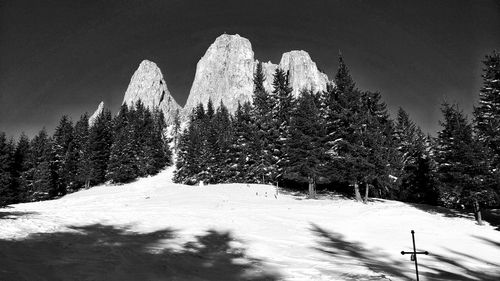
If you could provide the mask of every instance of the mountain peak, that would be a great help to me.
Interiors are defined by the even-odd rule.
[[[104,103],[105,102],[101,101],[94,113],[89,117],[88,121],[89,127],[92,127],[94,124],[97,118],[104,110]]]
[[[170,94],[166,82],[160,69],[154,62],[147,60],[143,60],[137,69],[134,73],[124,96],[123,103],[133,107],[137,101],[141,100],[146,107],[150,109],[159,108],[164,114],[167,124],[171,123],[173,118],[173,114],[180,107]]]
[[[188,114],[190,109],[195,107],[200,103],[207,105],[209,98],[215,104],[219,104],[221,100],[228,108],[230,112],[235,111],[239,102],[251,101],[251,97],[253,90],[253,71],[255,62],[254,55],[251,44],[249,40],[237,34],[235,35],[224,34],[216,38],[216,39],[207,50],[205,54],[200,60],[197,65],[195,77],[192,86],[185,108]]]
[[[189,114],[194,107],[201,103],[206,106],[210,98],[216,106],[222,101],[227,107],[230,112],[234,112],[238,106],[238,102],[242,103],[253,100],[253,76],[258,62],[254,57],[252,46],[249,40],[239,35],[222,34],[215,39],[197,65],[196,72],[192,87],[184,109],[184,114]],[[303,50],[293,50],[283,54],[279,65],[268,62],[262,64],[263,72],[265,76],[264,86],[270,93],[272,89],[273,76],[277,67],[290,72],[289,80],[296,97],[302,89],[317,91],[324,91],[329,81],[325,73],[320,72],[308,53]]]

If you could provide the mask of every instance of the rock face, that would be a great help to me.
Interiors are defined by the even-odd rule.
[[[253,73],[255,62],[251,44],[249,40],[238,35],[231,35],[223,34],[217,38],[213,44],[208,49],[197,65],[195,77],[185,107],[186,113],[190,113],[191,109],[197,106],[201,102],[206,106],[210,97],[216,108],[222,100],[230,112],[235,112],[238,102],[251,101],[253,90]]]
[[[249,40],[238,35],[231,35],[223,34],[217,38],[197,64],[196,72],[192,87],[184,109],[185,115],[189,114],[200,102],[206,106],[210,97],[216,108],[222,100],[230,112],[235,112],[238,102],[252,101],[253,91],[253,77],[258,61],[254,59],[254,53]],[[266,78],[263,86],[271,93],[273,78],[277,66],[290,73],[289,81],[293,89],[293,93],[296,97],[302,89],[321,91],[325,90],[329,81],[327,75],[319,71],[307,52],[303,51],[291,51],[283,54],[279,65],[269,62],[263,63],[263,71]]]
[[[162,73],[158,66],[153,62],[147,60],[143,60],[133,75],[125,94],[123,102],[130,106],[134,105],[139,100],[149,109],[159,108],[164,113],[166,124],[171,124],[176,110],[181,109],[181,108],[171,95],[168,89]]]
[[[290,72],[289,81],[290,85],[293,89],[294,96],[297,96],[302,89],[311,90],[315,92],[326,90],[329,81],[327,75],[319,71],[315,63],[311,59],[308,53],[302,50],[300,51],[291,51],[283,54],[279,65],[281,69]]]
[[[94,124],[97,118],[104,110],[104,103],[105,102],[101,101],[98,107],[94,113],[90,116],[88,120],[89,126],[90,127],[92,127]]]

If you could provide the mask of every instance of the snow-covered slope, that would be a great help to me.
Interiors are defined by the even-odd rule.
[[[413,206],[394,201],[376,200],[366,205],[333,196],[326,196],[318,200],[308,200],[303,197],[286,194],[275,195],[276,188],[265,185],[231,184],[200,186],[187,186],[171,183],[172,167],[158,175],[120,186],[100,186],[68,195],[58,200],[15,205],[0,212],[0,261],[9,260],[9,253],[16,253],[15,262],[0,263],[0,280],[7,280],[13,276],[26,276],[14,271],[24,264],[27,268],[36,263],[29,253],[48,252],[42,259],[55,259],[49,266],[51,277],[58,276],[58,269],[77,262],[85,255],[85,261],[106,260],[106,266],[94,264],[99,270],[71,266],[71,274],[80,274],[81,280],[120,280],[117,276],[130,276],[124,280],[221,280],[409,280],[414,278],[414,265],[409,256],[401,256],[401,250],[409,251],[412,247],[410,230],[415,229],[417,248],[431,252],[430,256],[419,256],[420,280],[488,280],[500,276],[500,233],[491,226],[477,226],[472,219],[435,213],[425,206]],[[158,263],[136,264],[138,257],[145,259],[146,252],[149,260],[159,255]],[[55,249],[56,255],[47,250],[53,244],[64,249]],[[168,229],[170,233],[156,232],[148,237],[144,234]],[[126,275],[128,268],[133,268],[136,275]],[[66,239],[65,242],[54,242],[50,239]],[[97,232],[91,230],[100,224]],[[107,250],[100,253],[101,246]]]

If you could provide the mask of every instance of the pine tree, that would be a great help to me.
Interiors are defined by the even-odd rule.
[[[394,135],[399,153],[400,170],[399,177],[400,190],[398,196],[399,200],[420,203],[436,204],[437,203],[432,161],[426,145],[426,137],[410,118],[407,112],[399,108],[395,125]]]
[[[394,137],[394,127],[386,108],[386,104],[382,100],[380,93],[374,92],[366,91],[362,93],[362,112],[361,117],[363,121],[361,132],[364,140],[361,144],[362,148],[366,150],[367,160],[370,168],[365,176],[365,202],[367,201],[369,192],[369,187],[373,186],[378,195],[385,198],[396,199],[396,184],[395,179],[400,171],[399,154],[396,148],[396,143]]]
[[[110,149],[110,155],[107,167],[106,179],[110,180],[117,183],[124,183],[129,182],[137,177],[139,169],[137,166],[138,163],[136,155],[136,142],[134,139],[136,136],[134,130],[133,120],[134,114],[131,114],[127,105],[123,104],[118,115],[113,119],[113,142]]]
[[[153,128],[151,132],[150,142],[149,143],[151,155],[151,165],[153,169],[151,174],[155,174],[165,167],[172,164],[172,153],[169,147],[169,145],[165,137],[164,133],[167,127],[164,116],[162,111],[155,109],[153,112]]]
[[[294,100],[292,94],[293,89],[289,85],[288,74],[278,67],[274,75],[273,86],[273,96],[276,101],[272,110],[273,114],[274,126],[272,133],[274,138],[274,146],[272,150],[272,167],[271,165],[272,172],[271,176],[273,180],[281,180],[284,168],[288,165],[287,145],[287,141],[289,137],[289,132],[291,113],[294,107]]]
[[[178,146],[181,130],[181,119],[179,109],[177,109],[174,115],[173,122],[172,130],[174,143],[174,148],[176,152],[178,148]]]
[[[479,224],[481,224],[479,208],[479,204],[484,204],[488,205],[492,203],[493,197],[492,191],[489,187],[488,178],[489,164],[485,156],[485,151],[480,142],[475,140],[472,132],[472,128],[467,119],[457,107],[444,103],[441,109],[443,114],[444,120],[440,123],[443,128],[438,134],[438,139],[436,151],[437,173],[440,183],[440,200],[445,206],[452,207],[460,206],[473,207]]]
[[[216,134],[215,144],[214,147],[211,164],[211,170],[213,174],[212,181],[214,183],[219,183],[228,182],[231,176],[230,174],[231,156],[231,145],[233,141],[233,131],[232,131],[230,115],[226,106],[221,102],[212,120],[211,128]]]
[[[190,116],[190,120],[188,126],[181,135],[179,142],[178,154],[177,157],[176,170],[174,174],[174,183],[195,184],[200,181],[199,174],[204,171],[205,167],[204,159],[200,156],[203,150],[205,143],[204,136],[201,131],[207,128],[204,127],[205,113],[202,103],[200,103],[193,111]]]
[[[14,156],[14,146],[12,141],[8,141],[4,132],[0,132],[0,207],[17,202],[18,192],[15,188],[15,181],[13,176]]]
[[[15,187],[18,191],[19,196],[18,197],[19,202],[27,202],[27,193],[26,195],[27,188],[25,185],[25,181],[23,181],[23,175],[29,168],[28,158],[30,154],[30,141],[28,137],[23,133],[22,133],[15,149],[14,156],[14,162],[13,166],[14,170]]]
[[[56,128],[53,138],[53,148],[55,155],[55,159],[54,163],[56,174],[56,192],[60,195],[66,194],[68,188],[73,184],[75,173],[74,167],[75,163],[74,152],[69,150],[74,148],[74,145],[70,145],[73,141],[73,126],[68,116],[64,115],[61,119],[59,124]]]
[[[273,156],[274,147],[277,137],[277,132],[275,122],[273,118],[273,110],[276,102],[275,98],[266,91],[263,84],[265,80],[265,77],[262,71],[262,64],[258,63],[254,79],[253,106],[251,113],[252,117],[252,121],[254,124],[255,136],[253,142],[255,154],[254,164],[250,166],[251,174],[256,176],[258,178],[258,182],[263,183],[273,181],[276,175],[276,170],[277,170]]]
[[[129,140],[132,146],[133,155],[131,157],[136,159],[133,161],[137,168],[136,174],[140,177],[147,175],[151,172],[150,160],[151,156],[149,152],[149,147],[150,135],[153,129],[152,117],[149,111],[145,107],[139,99],[135,105],[136,106],[129,109],[128,116],[129,114],[128,121],[130,126],[129,133],[131,137]]]
[[[54,161],[54,156],[52,148],[52,142],[43,128],[39,133],[39,134],[34,137],[30,143],[30,153],[28,157],[27,169],[22,176],[25,182],[27,197],[28,201],[36,201],[49,199],[53,197],[57,194],[55,186],[55,172],[52,165]]]
[[[355,88],[355,84],[341,55],[339,55],[339,67],[335,79],[335,88],[326,93],[327,111],[326,117],[327,137],[325,143],[325,148],[329,156],[328,167],[330,181],[345,183],[353,186],[357,202],[362,200],[359,189],[359,185],[365,180],[366,170],[370,169],[370,165],[367,161],[366,151],[361,144],[366,139],[362,137],[366,129],[363,125],[367,121],[362,118],[367,116],[362,114],[362,96],[360,91]]]
[[[483,84],[479,94],[479,105],[474,108],[474,124],[479,140],[485,147],[489,149],[488,157],[491,164],[491,173],[490,177],[495,181],[497,196],[500,196],[500,54],[494,50],[493,55],[487,55],[483,62],[485,66],[482,76],[483,80]]]
[[[321,99],[325,104],[323,109],[326,120],[327,136],[324,145],[329,155],[328,166],[330,180],[353,186],[355,195],[357,201],[362,201],[359,185],[363,184],[365,188],[365,203],[368,199],[370,187],[374,187],[378,195],[384,197],[394,197],[394,179],[398,169],[397,160],[397,152],[394,147],[393,126],[386,109],[386,105],[382,101],[379,93],[367,91],[363,92],[355,88],[355,84],[341,55],[339,61],[339,68],[336,75],[336,86],[324,93]]]
[[[316,198],[316,184],[324,174],[325,151],[323,145],[324,139],[326,135],[326,131],[320,115],[319,104],[319,100],[311,93],[307,91],[303,91],[297,101],[297,107],[293,112],[290,127],[290,137],[287,141],[287,147],[289,147],[289,162],[284,171],[284,177],[290,179],[300,182],[305,182],[309,184],[309,198]]]
[[[94,124],[90,129],[87,150],[89,161],[89,178],[86,186],[99,184],[104,182],[111,149],[112,139],[112,133],[111,112],[108,110],[104,110],[97,118]]]
[[[91,174],[90,165],[90,153],[91,155],[89,140],[89,118],[87,112],[80,117],[79,121],[75,124],[74,133],[74,150],[77,156],[76,159],[76,167],[75,182],[74,191],[84,187],[89,187],[90,183]]]
[[[239,103],[232,122],[233,134],[234,139],[231,146],[231,154],[232,164],[230,168],[231,172],[231,180],[234,182],[263,182],[262,178],[262,172],[257,165],[259,157],[263,156],[261,151],[257,150],[261,148],[260,138],[256,136],[256,128],[252,118],[252,107],[247,101],[243,106]]]

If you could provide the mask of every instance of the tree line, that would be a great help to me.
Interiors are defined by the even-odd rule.
[[[499,203],[500,181],[500,73],[499,54],[494,52],[484,60],[483,86],[479,94],[479,104],[475,107],[472,123],[456,104],[442,103],[441,110],[443,115],[437,137],[426,135],[411,119],[407,112],[400,108],[395,119],[389,115],[380,93],[358,89],[343,59],[339,55],[339,65],[333,85],[328,85],[326,92],[302,91],[297,97],[293,96],[286,72],[278,68],[274,74],[272,92],[267,92],[263,85],[265,78],[260,63],[254,75],[253,101],[240,104],[232,116],[221,101],[216,110],[211,100],[205,109],[201,103],[191,112],[187,128],[180,134],[177,148],[178,152],[174,182],[195,184],[201,181],[208,183],[241,182],[278,184],[282,186],[307,186],[310,198],[315,196],[316,186],[347,191],[359,201],[367,201],[369,196],[452,207],[493,206]]]
[[[156,109],[152,111],[146,108],[140,101],[130,107],[125,104],[121,106],[119,114],[112,118],[110,110],[103,110],[89,126],[89,117],[86,112],[74,125],[68,116],[63,116],[51,137],[44,128],[30,140],[24,133],[17,142],[6,137],[5,133],[0,133],[0,206],[16,203],[52,199],[78,190],[110,181],[116,183],[124,183],[143,176],[156,174],[167,165],[171,164],[171,152],[164,134],[166,126],[162,112]]]

